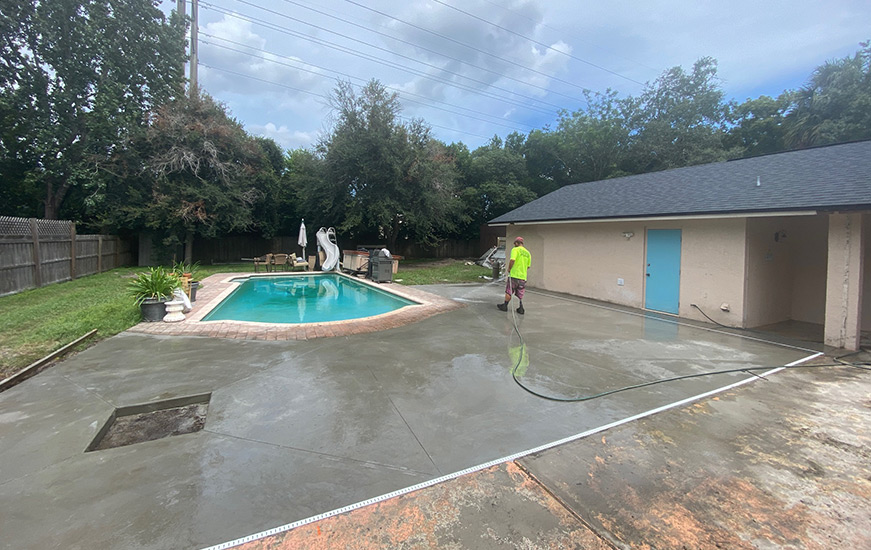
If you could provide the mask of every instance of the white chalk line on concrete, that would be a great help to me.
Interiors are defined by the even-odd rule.
[[[731,384],[640,413],[575,435],[468,468],[427,481],[310,517],[231,541],[202,549],[205,550],[225,550],[251,542],[275,535],[322,520],[405,495],[473,473],[506,463],[568,443],[579,440],[637,420],[733,389],[821,356],[823,352],[817,352],[786,365],[775,368]]]

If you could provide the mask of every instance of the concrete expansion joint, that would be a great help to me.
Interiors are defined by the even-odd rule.
[[[585,521],[582,516],[575,511],[567,502],[554,492],[519,461],[512,462],[516,466],[546,494],[566,510],[575,519],[597,537],[606,545],[613,550],[624,550],[617,546],[607,537],[603,536],[603,534],[592,525]]]
[[[225,438],[257,444],[275,448],[289,450],[328,458],[333,460],[349,462],[382,468],[393,471],[429,476],[433,475],[433,472],[428,472],[405,467],[375,461],[358,459],[350,457],[320,452],[309,449],[243,437],[227,433],[210,430],[204,427],[201,431]]]
[[[16,477],[12,477],[4,481],[0,481],[0,488],[13,484],[22,480],[32,480],[37,481],[40,477],[42,473],[58,468],[68,464],[74,464],[76,457],[74,456],[69,456],[69,457],[62,459],[55,463],[48,464],[35,470]],[[84,453],[84,447],[81,447],[82,453]]]
[[[119,406],[110,401],[98,393],[93,390],[81,385],[67,375],[65,374],[60,374],[60,377],[68,383],[86,393],[92,396],[101,401],[114,410]]]

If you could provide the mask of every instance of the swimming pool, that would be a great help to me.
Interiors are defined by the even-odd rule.
[[[323,274],[291,275],[247,278],[224,300],[203,317],[202,321],[221,321],[226,320],[290,324],[313,323],[365,318],[393,311],[417,303],[344,275],[331,273]]]

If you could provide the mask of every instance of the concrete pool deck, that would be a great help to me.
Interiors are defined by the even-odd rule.
[[[277,341],[145,334],[132,331],[110,338],[0,395],[0,546],[12,548],[203,548],[308,519],[464,471],[474,476],[518,474],[510,465],[603,438],[570,439],[662,409],[755,377],[744,374],[725,374],[625,392],[583,403],[554,403],[527,394],[512,381],[510,371],[520,345],[512,316],[494,308],[503,290],[499,285],[428,286],[423,290],[463,307],[376,332]],[[528,350],[529,366],[523,382],[543,393],[568,397],[664,377],[738,367],[774,367],[806,358],[811,352],[614,308],[600,307],[565,297],[531,293],[517,322]],[[115,408],[211,393],[203,431],[101,451],[84,452]],[[597,463],[596,456],[579,452],[579,470]],[[425,491],[448,487],[470,478],[458,477]],[[544,450],[559,440],[563,446]]]
[[[749,385],[616,427],[592,436],[456,478],[434,486],[234,546],[240,550],[295,550],[415,548],[534,549],[550,548],[608,550],[632,548],[714,550],[871,548],[871,481],[868,477],[871,415],[867,376],[857,371],[837,369],[825,371],[791,371],[778,374],[772,381]]]

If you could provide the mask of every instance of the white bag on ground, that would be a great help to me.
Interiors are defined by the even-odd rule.
[[[174,298],[183,301],[184,305],[183,312],[186,313],[190,312],[192,309],[192,304],[187,294],[180,288],[176,288],[173,293]]]

